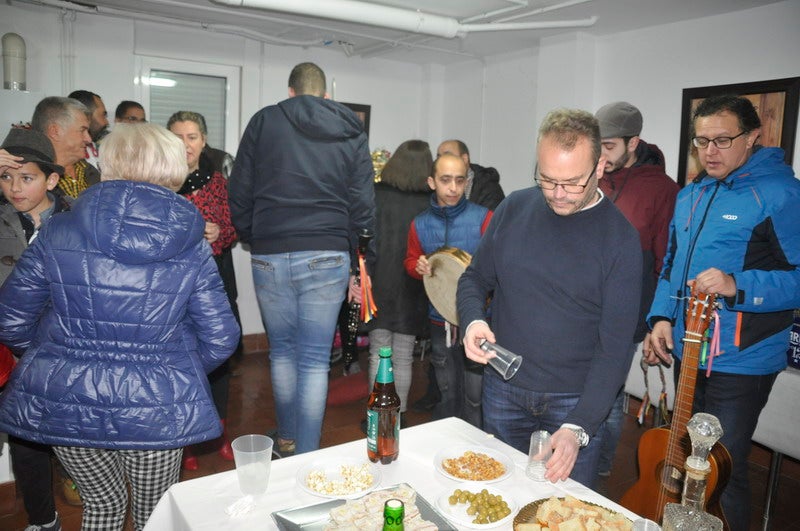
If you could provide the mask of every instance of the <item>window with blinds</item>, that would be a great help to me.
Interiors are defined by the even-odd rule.
[[[207,143],[211,146],[223,149],[225,145],[226,99],[227,78],[209,75],[192,74],[154,69],[150,71],[148,83],[149,87],[149,106],[148,121],[165,126],[170,116],[177,111],[191,111],[204,115],[208,129]]]

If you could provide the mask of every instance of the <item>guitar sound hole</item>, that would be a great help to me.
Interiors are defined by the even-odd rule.
[[[668,492],[677,498],[681,495],[683,480],[683,475],[681,470],[674,466],[667,465],[662,470],[662,485]]]

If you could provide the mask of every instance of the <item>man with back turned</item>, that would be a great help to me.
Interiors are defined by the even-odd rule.
[[[339,309],[347,292],[351,260],[355,255],[359,230],[366,229],[374,233],[374,173],[366,135],[362,123],[350,109],[327,98],[324,72],[312,62],[296,65],[289,78],[289,98],[259,111],[250,121],[242,138],[229,183],[229,196],[232,218],[240,240],[250,245],[253,276],[263,321],[269,338],[271,372],[278,424],[277,449],[282,454],[309,452],[318,449],[327,393],[330,350]],[[350,278],[350,296],[358,299],[358,292]]]

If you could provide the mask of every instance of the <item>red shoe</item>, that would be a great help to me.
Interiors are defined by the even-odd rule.
[[[221,423],[223,427],[223,433],[221,437],[221,444],[218,450],[218,454],[223,460],[230,461],[234,461],[234,456],[230,441],[228,437],[226,428],[225,419],[221,419]]]
[[[183,470],[195,471],[199,469],[199,463],[196,456],[193,453],[190,447],[186,447],[183,449],[182,466]]]

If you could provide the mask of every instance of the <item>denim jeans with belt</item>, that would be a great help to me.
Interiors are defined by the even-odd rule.
[[[326,401],[331,347],[339,310],[346,293],[349,276],[350,260],[347,252],[333,251],[305,251],[299,252],[252,256],[251,263],[256,293],[264,325],[269,339],[271,376],[280,438],[295,441],[297,454],[318,449]]]
[[[530,391],[513,385],[513,380],[505,382],[491,370],[486,370],[483,379],[483,411],[484,431],[494,435],[504,442],[528,455],[531,434],[535,431],[546,430],[552,434],[560,428],[565,418],[577,405],[581,394],[574,393],[551,393]],[[593,489],[596,480],[600,451],[603,445],[603,424],[591,438],[588,446],[580,449],[570,477]]]

